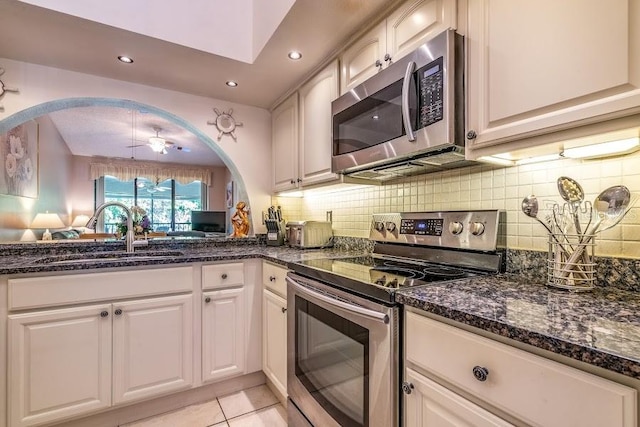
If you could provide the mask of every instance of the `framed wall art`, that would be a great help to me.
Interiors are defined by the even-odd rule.
[[[39,145],[38,124],[34,119],[15,127],[0,135],[0,153],[2,165],[2,171],[0,175],[0,194],[32,198],[38,198],[39,182]]]

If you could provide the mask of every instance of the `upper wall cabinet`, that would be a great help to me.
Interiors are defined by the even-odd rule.
[[[468,15],[466,43],[468,51],[467,85],[468,105],[467,130],[475,132],[475,138],[468,134],[471,157],[482,155],[479,149],[577,127],[581,125],[622,117],[640,112],[640,37],[637,30],[640,26],[640,3],[633,0],[572,0],[506,1],[474,0],[468,2]],[[510,144],[500,147],[500,151],[508,151],[516,146]]]
[[[273,179],[272,186],[274,191],[283,191],[297,187],[298,170],[298,95],[299,94],[295,93],[272,111],[272,154],[273,158],[272,162],[273,168],[272,173]]]
[[[305,84],[293,95],[273,110],[272,116],[273,172],[273,191],[278,192],[302,187],[308,185],[338,179],[337,175],[331,172],[331,147],[332,141],[331,112],[331,103],[338,95],[338,62],[334,61]]]
[[[360,84],[386,66],[411,52],[428,39],[449,28],[456,28],[457,17],[456,0],[410,0],[402,5],[385,20],[357,41],[341,55],[341,78],[340,93],[343,94]]]
[[[336,179],[338,175],[331,173],[332,137],[332,126],[331,103],[338,95],[338,62],[335,61],[327,67],[308,82],[299,90],[300,109],[299,122],[300,143],[299,150],[299,174],[302,185],[306,185],[329,180]]]

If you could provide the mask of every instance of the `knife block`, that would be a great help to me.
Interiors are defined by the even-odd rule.
[[[265,219],[265,225],[267,229],[267,241],[266,239],[267,246],[280,246],[284,245],[284,239],[285,221],[278,221],[274,219]]]

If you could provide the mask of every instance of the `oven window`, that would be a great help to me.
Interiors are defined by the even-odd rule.
[[[333,123],[333,155],[345,154],[377,145],[397,138],[406,135],[402,117],[401,106],[402,84],[404,80],[398,80],[380,91],[367,97],[334,116]],[[415,81],[411,78],[411,87],[409,94],[410,115],[413,128],[417,127],[417,119]]]
[[[295,296],[295,374],[314,399],[342,426],[369,426],[369,331],[362,327],[300,297]]]

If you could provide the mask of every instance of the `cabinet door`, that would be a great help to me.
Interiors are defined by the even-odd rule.
[[[263,370],[267,376],[282,395],[287,397],[287,316],[286,311],[287,305],[286,300],[268,290],[263,290]]]
[[[478,0],[469,2],[467,46],[468,54],[468,130],[474,130],[478,136],[469,145],[475,149],[572,128],[585,124],[629,115],[640,112],[640,39],[634,31],[640,24],[640,17],[632,0],[580,0],[500,1]],[[516,146],[504,146],[504,152]]]
[[[425,42],[445,30],[451,28],[455,29],[457,22],[456,0],[410,0],[388,17],[386,34],[387,40],[387,52],[391,57],[391,61],[395,61],[412,52]]]
[[[113,400],[115,404],[132,401],[189,387],[192,383],[192,333],[193,327],[192,294],[132,301],[114,304],[113,337]]]
[[[336,60],[302,87],[299,92],[300,98],[300,150],[299,154],[300,176],[304,185],[335,179],[338,175],[331,173],[332,133],[332,124],[331,103],[338,95],[338,64]]]
[[[340,84],[340,94],[344,94],[377,73],[384,66],[384,58],[386,51],[386,22],[384,21],[359,39],[344,52],[340,58],[341,75]],[[380,66],[375,65],[379,61]]]
[[[245,367],[244,288],[234,288],[217,291],[203,293],[202,326],[202,339],[203,381],[216,380],[244,373]]]
[[[112,325],[110,305],[94,305],[94,306],[12,315],[8,319],[8,396],[8,423],[12,426],[29,426],[44,423],[94,411],[111,406],[111,345]]]
[[[484,427],[499,426],[504,427],[512,425],[429,379],[410,369],[406,369],[405,380],[413,386],[411,394],[405,394],[405,411],[406,427]]]
[[[272,161],[273,191],[281,191],[296,188],[298,183],[298,96],[297,92],[272,111]]]

